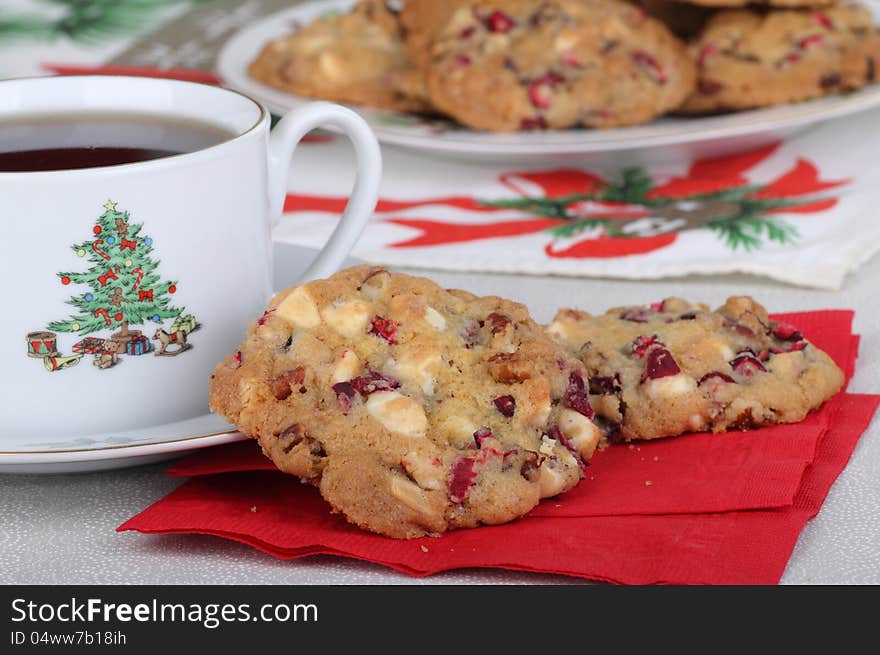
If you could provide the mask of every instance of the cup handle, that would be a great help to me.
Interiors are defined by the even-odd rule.
[[[341,219],[325,245],[301,277],[300,283],[330,276],[339,268],[356,243],[367,223],[377,202],[382,169],[382,161],[378,142],[366,122],[350,109],[329,102],[314,102],[287,113],[271,132],[268,145],[269,167],[270,216],[273,228],[280,220],[287,189],[288,172],[293,151],[305,134],[320,126],[336,127],[344,132],[352,142],[356,153],[357,171],[354,187]]]

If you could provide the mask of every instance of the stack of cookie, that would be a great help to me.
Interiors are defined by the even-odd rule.
[[[645,307],[621,307],[596,318],[576,309],[563,309],[546,329],[533,322],[526,307],[498,297],[477,297],[465,291],[443,289],[429,280],[363,265],[277,294],[236,352],[219,365],[211,379],[211,407],[258,441],[279,469],[318,487],[332,507],[363,528],[394,537],[411,538],[453,529],[505,522],[528,513],[541,499],[562,494],[577,484],[596,449],[631,440],[670,437],[692,431],[721,431],[800,421],[840,389],[845,378],[834,362],[793,326],[771,320],[762,306],[747,297],[733,297],[717,311],[673,297]]]
[[[766,0],[741,8],[748,0],[689,0],[689,5],[668,0],[542,0],[360,0],[349,13],[325,16],[292,34],[267,44],[249,68],[256,80],[298,95],[420,113],[443,114],[470,128],[497,131],[556,129],[580,127],[605,128],[644,123],[666,113],[702,114],[768,106],[857,89],[874,82],[880,54],[880,35],[865,5],[831,0]]]

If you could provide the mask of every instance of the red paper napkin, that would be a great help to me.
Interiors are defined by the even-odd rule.
[[[719,435],[700,434],[608,449],[595,457],[582,485],[558,499],[546,500],[524,519],[509,524],[447,533],[438,538],[398,541],[361,531],[330,512],[316,490],[278,472],[252,442],[237,443],[192,455],[172,466],[171,474],[198,476],[118,528],[149,533],[189,533],[210,534],[244,542],[282,559],[317,554],[335,554],[379,563],[418,576],[461,567],[487,567],[563,574],[629,584],[664,583],[764,584],[778,582],[803,523],[814,516],[880,402],[880,396],[840,394],[801,424]],[[851,375],[859,339],[850,333],[852,312],[814,312],[780,317],[798,326]]]

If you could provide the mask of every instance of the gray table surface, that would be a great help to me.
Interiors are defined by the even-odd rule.
[[[309,584],[580,583],[576,578],[485,570],[460,570],[418,580],[379,566],[324,555],[283,562],[245,546],[217,538],[202,536],[148,536],[135,533],[116,534],[115,528],[181,483],[165,476],[166,463],[115,471],[73,475],[0,475],[0,583],[72,584],[109,583]],[[613,281],[503,275],[428,273],[442,285],[467,288],[479,294],[502,294],[528,304],[537,320],[549,321],[556,307],[576,305],[595,312],[612,305],[649,302],[668,295],[677,295],[718,305],[730,294],[750,293],[774,311],[832,308],[856,308],[855,330],[862,334],[861,353],[850,392],[880,393],[880,309],[877,302],[880,279],[880,257],[876,257],[847,279],[844,289],[836,292],[806,290],[743,275],[654,281]],[[781,582],[788,584],[879,584],[880,578],[880,423],[876,419],[858,444],[851,461],[832,488],[819,515],[807,525],[799,538]]]

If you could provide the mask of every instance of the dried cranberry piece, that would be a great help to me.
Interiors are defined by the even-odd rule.
[[[473,436],[477,447],[482,448],[484,441],[491,438],[494,438],[494,435],[491,429],[487,427],[484,427],[474,432]]]
[[[242,364],[242,355],[241,351],[237,351],[234,356],[233,359],[233,364],[234,364],[233,368],[240,368]]]
[[[549,108],[552,100],[554,90],[557,85],[564,81],[563,77],[553,72],[549,72],[531,81],[527,90],[528,96],[531,102],[535,107],[543,109]]]
[[[493,401],[494,405],[500,413],[506,417],[512,417],[515,412],[515,398],[511,395],[498,396]]]
[[[791,345],[789,349],[785,352],[791,352],[802,351],[807,347],[808,343],[807,341],[801,341]]]
[[[459,503],[463,502],[467,495],[469,490],[477,476],[474,458],[462,457],[457,458],[454,462],[451,469],[451,478],[449,486],[449,496],[451,501],[455,503]]]
[[[609,395],[619,393],[622,388],[621,381],[619,372],[611,376],[591,376],[589,380],[589,393],[595,395]]]
[[[802,58],[799,54],[795,52],[791,52],[782,57],[776,64],[777,67],[780,67],[787,63],[788,64],[793,64],[798,62]]]
[[[717,94],[724,89],[724,84],[717,81],[706,79],[700,79],[698,85],[698,89],[701,94],[709,96]]]
[[[348,384],[363,397],[367,397],[373,393],[392,390],[400,387],[400,382],[392,377],[385,375],[371,369],[367,374],[349,380]]]
[[[656,346],[661,346],[665,345],[659,340],[659,338],[656,334],[649,336],[643,335],[636,338],[631,344],[632,354],[639,359],[643,358],[650,349]]]
[[[257,326],[264,326],[268,319],[276,310],[276,308],[272,308],[265,311],[261,317],[257,321]]]
[[[550,437],[556,440],[573,455],[581,469],[585,469],[590,464],[584,460],[572,443],[567,439],[558,426],[555,426],[550,429],[549,434]]]
[[[655,312],[649,308],[645,307],[640,307],[636,308],[630,309],[622,313],[619,318],[622,320],[638,323],[645,323],[649,320],[654,317]]]
[[[545,109],[550,107],[552,96],[552,90],[549,86],[541,84],[534,80],[528,87],[528,94],[530,102],[536,107]]]
[[[686,312],[688,313],[681,314],[678,318],[678,320],[694,320],[698,317],[696,312]]]
[[[452,66],[453,70],[455,70],[466,67],[472,63],[471,57],[463,54],[457,54],[453,59]]]
[[[816,46],[820,45],[824,41],[824,37],[819,34],[815,34],[802,38],[798,43],[798,47],[803,50]]]
[[[698,386],[709,380],[716,379],[726,383],[735,383],[735,380],[730,376],[722,372],[715,371],[705,374],[698,382]]]
[[[568,66],[578,68],[582,67],[581,61],[577,53],[573,50],[567,50],[561,54],[561,58],[562,62]]]
[[[353,386],[348,382],[340,382],[332,385],[332,390],[336,393],[338,402],[342,408],[343,413],[347,414],[351,408],[352,402],[356,392]]]
[[[521,120],[521,128],[524,130],[542,130],[547,129],[548,126],[546,120],[541,116],[536,116],[532,117],[526,117]]]
[[[784,341],[799,341],[803,339],[802,333],[794,326],[788,323],[782,322],[778,322],[773,330],[773,336]]]
[[[840,73],[835,72],[828,74],[822,76],[819,81],[821,88],[825,89],[829,89],[838,86],[842,83],[843,79]]]
[[[676,375],[680,373],[680,369],[673,356],[669,350],[662,346],[655,346],[647,352],[645,368],[640,381],[644,382],[650,379],[656,379]]]
[[[571,372],[569,379],[569,383],[564,394],[563,401],[564,406],[577,412],[589,419],[594,419],[595,413],[590,404],[587,386],[583,377],[578,372]]]
[[[771,354],[769,350],[763,350],[757,354],[757,358],[762,362],[766,362],[769,358]]]
[[[766,372],[767,369],[764,366],[754,355],[745,353],[738,356],[731,361],[730,364],[735,371],[746,376],[752,376],[758,372]]]
[[[367,332],[381,337],[389,343],[393,345],[397,343],[397,330],[399,323],[391,319],[386,319],[376,314],[371,321],[371,325]]]
[[[472,25],[463,29],[460,34],[460,37],[464,39],[468,38],[473,35],[476,31],[476,26]]]
[[[648,69],[659,84],[665,84],[668,78],[664,70],[657,60],[651,55],[643,51],[636,51],[631,55],[634,61],[643,67]]]
[[[663,312],[665,307],[665,300],[653,303],[649,305],[652,310],[656,312]]]
[[[517,25],[514,19],[502,11],[496,10],[491,13],[485,21],[486,28],[491,32],[496,33],[507,33]]]
[[[520,468],[520,473],[522,477],[531,482],[538,480],[540,473],[539,469],[544,460],[544,457],[533,451],[526,451],[524,454],[524,460]]]
[[[719,54],[720,52],[719,48],[712,44],[706,44],[700,51],[698,55],[697,62],[700,67],[704,67],[709,58],[713,57]]]
[[[828,30],[834,30],[834,24],[830,17],[823,13],[819,12],[815,12],[813,15],[814,22]]]

